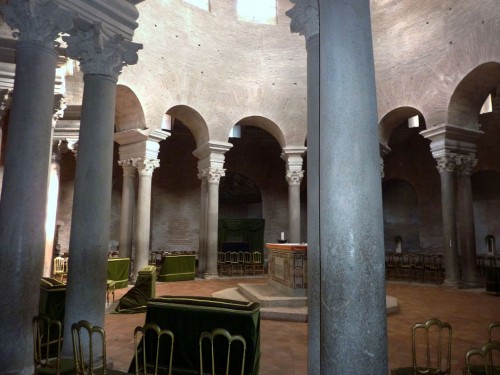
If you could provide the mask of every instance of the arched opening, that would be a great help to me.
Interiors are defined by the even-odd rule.
[[[492,235],[487,235],[485,239],[485,242],[488,256],[494,256],[496,252],[496,244],[495,237]]]

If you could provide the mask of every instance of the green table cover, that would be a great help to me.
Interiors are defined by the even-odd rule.
[[[66,288],[65,284],[53,278],[45,277],[41,279],[40,286],[39,309],[39,314],[44,314],[54,320],[58,320],[62,323],[64,322],[65,304]]]
[[[137,313],[146,312],[147,302],[150,298],[154,298],[156,294],[155,284],[156,276],[156,266],[152,265],[144,266],[139,272],[137,280],[133,288],[130,289],[120,300],[114,311],[118,313]]]
[[[225,328],[233,335],[242,335],[245,339],[247,346],[245,358],[245,375],[255,375],[259,374],[260,352],[260,304],[253,302],[244,302],[206,297],[181,297],[165,296],[148,300],[145,323],[152,322],[158,324],[161,329],[170,329],[174,334],[173,374],[199,374],[199,338],[202,332],[210,332],[216,328]],[[159,359],[160,366],[164,368],[168,358],[166,354]],[[129,373],[135,373],[135,357],[130,364]],[[230,374],[240,374],[237,370],[231,367]],[[204,365],[209,365],[210,361],[204,358]],[[215,363],[224,363],[220,360]],[[237,366],[236,361],[231,362]],[[238,355],[236,350],[233,354]]]
[[[171,281],[195,280],[195,267],[196,255],[167,255],[162,257],[162,263],[158,277],[158,281],[164,282]]]
[[[112,280],[116,282],[115,287],[116,289],[125,288],[128,286],[128,282],[130,263],[130,258],[108,258],[107,275],[107,279]]]

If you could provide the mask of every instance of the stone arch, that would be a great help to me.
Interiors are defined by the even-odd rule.
[[[383,146],[388,146],[390,137],[395,129],[410,118],[417,115],[419,116],[420,124],[420,130],[425,130],[425,122],[422,113],[415,108],[406,106],[402,106],[394,109],[385,114],[380,121],[379,126],[379,141]]]
[[[500,63],[496,62],[486,62],[476,67],[463,78],[457,86],[452,94],[448,108],[447,123],[449,124],[468,127],[475,126],[478,122],[480,110],[487,96],[495,90],[500,81]]]
[[[205,120],[200,113],[191,107],[184,105],[177,105],[170,108],[166,113],[174,119],[178,119],[189,129],[193,136],[196,142],[197,147],[201,146],[209,141],[209,132],[207,124]]]
[[[276,123],[269,119],[261,116],[248,116],[238,121],[238,124],[242,126],[254,126],[260,128],[264,130],[274,137],[279,144],[281,148],[286,146],[285,138],[282,131]]]
[[[122,85],[117,85],[116,92],[115,127],[117,132],[133,129],[143,129],[146,127],[146,123],[143,108],[137,96],[129,87]]]

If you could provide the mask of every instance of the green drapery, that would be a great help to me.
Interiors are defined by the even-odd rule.
[[[162,257],[162,263],[158,277],[158,281],[164,282],[169,281],[195,280],[195,269],[196,255],[167,255]]]
[[[156,266],[152,265],[149,265],[144,267],[139,271],[137,280],[133,288],[130,289],[120,300],[115,310],[118,313],[138,313],[145,312],[148,300],[156,296],[156,289],[155,285],[156,275]]]
[[[198,341],[202,332],[210,332],[215,328],[225,328],[233,335],[243,335],[247,344],[247,349],[245,357],[245,375],[255,375],[259,374],[260,352],[260,304],[252,302],[243,302],[207,297],[179,297],[167,296],[148,300],[145,322],[157,323],[161,329],[170,329],[174,334],[175,338],[174,345],[173,374],[199,374],[199,348]],[[159,359],[160,367],[164,367],[168,356],[164,355]],[[135,373],[135,361],[133,358],[128,373]],[[232,375],[240,372],[230,371]]]
[[[112,280],[116,282],[115,287],[116,289],[125,288],[128,286],[128,282],[130,263],[130,258],[108,258],[107,275],[107,279]]]
[[[248,242],[250,247],[250,251],[258,251],[262,252],[264,248],[264,235],[265,219],[226,219],[223,218],[219,219],[218,234],[218,250],[221,251],[221,243],[226,242],[235,241]]]

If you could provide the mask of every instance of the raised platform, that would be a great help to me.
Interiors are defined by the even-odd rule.
[[[261,319],[303,322],[307,322],[308,309],[307,306],[307,297],[297,297],[286,295],[280,290],[268,284],[249,284],[241,283],[235,288],[230,288],[213,293],[213,297],[223,298],[241,301],[249,301],[258,302],[261,306]],[[386,296],[386,311],[388,315],[398,312],[398,303],[396,298],[391,296]]]

